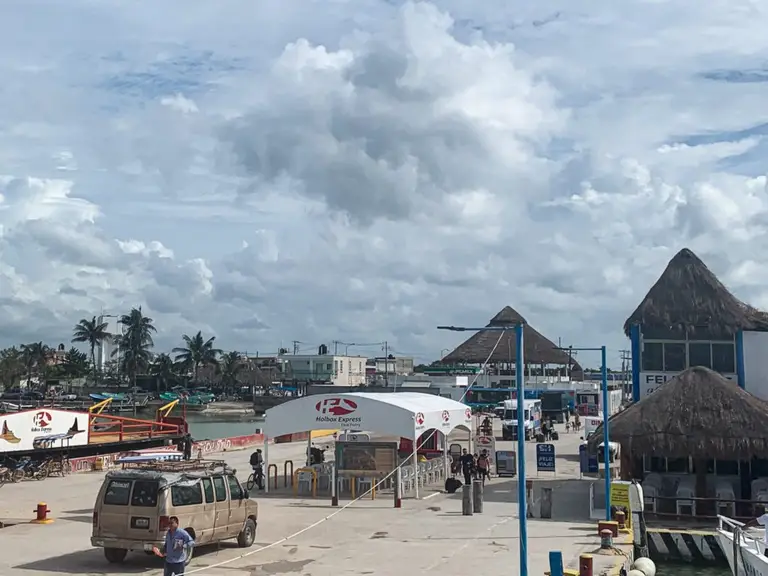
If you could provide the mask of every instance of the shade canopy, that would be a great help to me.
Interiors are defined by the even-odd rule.
[[[265,435],[269,438],[299,432],[330,429],[372,431],[380,434],[415,439],[428,430],[435,429],[446,435],[458,427],[471,430],[472,411],[463,403],[431,394],[402,392],[403,393],[351,393],[312,395],[301,397],[266,410]]]
[[[611,441],[619,442],[634,455],[680,458],[689,457],[702,459],[747,460],[754,457],[768,458],[768,403],[739,388],[737,384],[705,367],[693,367],[668,381],[647,397],[609,419],[609,436]],[[604,438],[602,425],[588,440],[591,447],[596,448]]]

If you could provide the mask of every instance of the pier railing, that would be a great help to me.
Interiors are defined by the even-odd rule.
[[[120,442],[128,440],[149,439],[166,436],[171,437],[181,436],[184,432],[181,425],[164,422],[143,420],[126,417],[115,416],[106,414],[95,414],[90,417],[90,438],[92,443],[99,443]]]
[[[645,515],[647,519],[708,521],[716,520],[721,516],[726,516],[738,520],[747,521],[763,514],[768,508],[768,502],[764,501],[731,498],[675,496],[645,496]]]

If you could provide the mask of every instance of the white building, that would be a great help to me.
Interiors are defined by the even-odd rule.
[[[360,386],[366,382],[366,358],[361,356],[329,355],[286,355],[281,357],[281,361],[289,364],[292,377],[298,382],[321,381],[327,381],[339,386]]]
[[[97,367],[101,370],[105,369],[108,362],[113,359],[112,353],[117,347],[117,341],[122,332],[124,327],[118,321],[119,318],[111,315],[103,315],[96,318],[99,323],[107,323],[107,331],[110,337],[95,348],[95,358]]]

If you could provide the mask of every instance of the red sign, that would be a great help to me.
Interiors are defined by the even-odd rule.
[[[472,416],[472,412],[471,409],[467,408],[465,411],[465,414],[466,420],[471,420]]]
[[[322,414],[330,414],[334,416],[344,416],[354,413],[358,406],[354,401],[344,398],[329,398],[317,403],[315,409]]]
[[[444,423],[448,423],[450,419],[450,413],[446,410],[442,412],[442,419]]]
[[[44,411],[40,411],[34,415],[33,420],[33,425],[37,428],[48,428],[52,420],[52,415],[48,412]]]
[[[416,424],[420,426],[424,424],[425,418],[423,413],[419,412],[420,413],[417,413],[415,418]]]

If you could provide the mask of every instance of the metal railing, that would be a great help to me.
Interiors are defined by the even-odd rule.
[[[709,521],[722,517],[720,513],[724,507],[731,507],[733,517],[742,520],[750,520],[764,513],[768,506],[768,502],[733,498],[702,497],[684,496],[655,496],[645,495],[645,516],[649,519],[657,518],[662,519],[687,519]],[[691,511],[687,512],[683,508]]]

